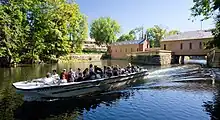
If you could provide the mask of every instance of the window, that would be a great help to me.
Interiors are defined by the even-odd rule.
[[[199,48],[202,49],[202,42],[199,43]]]
[[[166,50],[166,44],[164,44],[164,50]]]
[[[138,47],[137,50],[138,51],[139,51]]]
[[[189,49],[192,49],[192,43],[189,43]]]
[[[183,47],[183,43],[180,44],[180,48],[182,51]]]

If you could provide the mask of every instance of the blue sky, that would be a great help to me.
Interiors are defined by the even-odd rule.
[[[100,17],[110,17],[118,22],[121,26],[121,32],[126,34],[129,30],[139,26],[143,25],[145,29],[148,28],[152,27],[155,25],[160,25],[164,27],[164,28],[168,28],[169,30],[174,29],[181,31],[185,31],[200,30],[201,28],[201,23],[198,17],[195,22],[188,20],[190,17],[190,13],[191,13],[190,9],[193,5],[193,0],[76,0],[80,7],[81,12],[87,15],[89,24],[91,24],[91,21]],[[215,27],[214,26],[214,21],[211,19],[203,22],[202,26],[203,29],[207,29]]]

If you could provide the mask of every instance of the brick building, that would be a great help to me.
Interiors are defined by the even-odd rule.
[[[111,57],[114,59],[126,59],[128,54],[131,54],[133,52],[142,52],[147,50],[150,46],[150,45],[149,41],[145,39],[140,39],[142,40],[137,40],[125,41],[112,43],[110,46]]]

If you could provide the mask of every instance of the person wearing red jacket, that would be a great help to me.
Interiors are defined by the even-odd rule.
[[[68,72],[67,74],[66,69],[63,69],[63,71],[60,76],[60,79],[67,80],[68,80]]]

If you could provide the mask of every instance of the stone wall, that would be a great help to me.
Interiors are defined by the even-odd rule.
[[[130,55],[131,58],[130,59],[132,63],[144,64],[149,65],[166,65],[171,64],[171,52],[167,52],[157,51],[156,53],[154,52],[142,53],[138,53],[134,55],[134,53],[131,57]]]
[[[97,61],[101,59],[103,54],[99,53],[101,54],[72,54],[69,56],[73,59],[82,60],[88,60]]]
[[[210,67],[220,67],[220,50],[218,49],[214,49],[210,50],[210,51],[207,55],[207,65]]]

